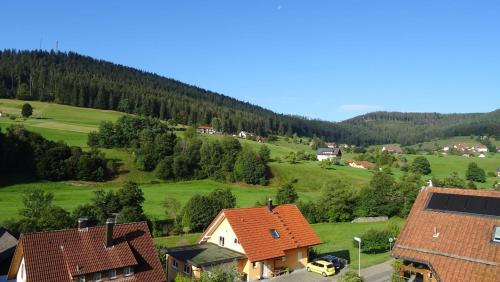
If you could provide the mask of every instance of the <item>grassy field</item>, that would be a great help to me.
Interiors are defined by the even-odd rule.
[[[296,180],[296,187],[302,201],[319,199],[321,186],[337,177],[352,182],[354,187],[359,188],[369,183],[373,172],[344,166],[336,166],[332,169],[322,169],[316,161],[302,161],[296,164],[290,164],[282,159],[289,153],[303,150],[309,153],[315,153],[308,145],[291,143],[284,138],[278,138],[280,140],[265,144],[270,148],[272,159],[281,159],[270,163],[273,176],[269,187],[243,185],[239,183],[224,184],[208,180],[172,183],[160,181],[153,172],[138,171],[135,167],[132,152],[124,149],[103,149],[107,157],[121,162],[121,171],[118,177],[105,183],[92,184],[87,188],[64,182],[35,182],[24,180],[17,181],[0,179],[0,221],[17,216],[18,210],[21,206],[21,191],[37,186],[54,193],[55,204],[71,210],[78,204],[88,201],[92,196],[92,191],[99,188],[108,189],[116,189],[128,180],[139,182],[144,191],[146,200],[144,209],[148,215],[160,218],[164,217],[161,202],[167,196],[178,198],[182,203],[196,193],[208,193],[217,187],[230,187],[237,196],[239,206],[253,206],[256,201],[262,201],[267,197],[276,195],[276,187],[287,181]],[[0,117],[0,125],[2,129],[14,124],[21,124],[53,141],[61,140],[71,145],[86,146],[87,133],[96,129],[101,121],[114,121],[124,114],[116,112],[74,107],[50,103],[33,101],[29,103],[34,107],[34,116],[26,120],[19,118],[12,120],[7,117]],[[432,171],[431,176],[446,177],[456,170],[463,178],[469,161],[475,161],[488,172],[495,171],[500,165],[500,154],[488,154],[486,158],[467,158],[456,156],[443,156],[432,155],[426,156],[431,163]],[[19,116],[23,101],[0,99],[0,111]],[[456,143],[477,142],[467,137],[456,137],[440,142],[444,144]],[[263,144],[254,141],[239,139],[241,143],[257,149]],[[490,177],[486,184],[476,184],[480,187],[491,187],[496,178]],[[392,169],[396,177],[403,175],[399,169]],[[221,138],[221,135],[208,135],[201,138]],[[343,159],[353,158],[353,154],[344,154]],[[405,155],[410,162],[417,156]]]
[[[26,102],[16,100],[4,99],[0,99],[0,111],[7,114],[17,116],[16,121],[6,117],[0,117],[0,127],[5,128],[14,124],[21,124],[32,131],[37,132],[49,139],[56,141],[62,140],[70,145],[85,146],[87,139],[87,135],[91,130],[96,130],[101,121],[114,121],[124,114],[113,111],[91,109],[87,108],[79,108],[70,106],[34,101],[29,102],[34,109],[32,118],[25,120],[20,117],[22,105]]]
[[[358,263],[358,249],[352,244],[353,236],[360,236],[368,230],[372,228],[383,228],[387,226],[387,222],[376,222],[374,223],[331,223],[313,224],[312,227],[321,239],[322,244],[314,247],[320,255],[325,254],[330,254],[347,259],[351,263]],[[200,237],[201,233],[194,233],[185,235],[154,238],[154,242],[158,245],[168,247],[172,247],[189,244],[194,244]],[[385,252],[378,254],[361,254],[361,264],[362,268],[381,263],[389,259],[389,253]],[[400,226],[404,224],[404,220],[400,220]]]
[[[191,197],[196,194],[207,194],[217,188],[230,188],[237,199],[237,206],[242,207],[248,207],[253,206],[258,201],[262,202],[269,197],[274,198],[277,189],[273,187],[245,187],[242,185],[224,184],[209,180],[196,180],[196,181],[148,183],[140,185],[145,197],[144,210],[148,216],[161,219],[165,217],[162,201],[167,197],[177,198],[183,205]],[[38,182],[32,182],[10,185],[0,189],[0,222],[12,218],[17,218],[19,209],[22,207],[22,192],[28,189],[37,188],[54,193],[54,204],[71,211],[78,205],[88,202],[93,198],[93,191],[100,189],[118,189],[119,185],[112,185],[115,183],[107,183],[99,185],[79,186],[85,183],[76,184],[71,182]],[[300,198],[306,201],[317,199],[319,196],[319,192],[299,192]]]

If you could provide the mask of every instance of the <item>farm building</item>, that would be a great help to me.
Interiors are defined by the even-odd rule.
[[[325,160],[329,160],[340,159],[342,155],[341,149],[339,148],[318,148],[317,151],[317,160],[320,161]]]
[[[304,268],[308,261],[308,247],[319,244],[320,240],[299,210],[295,205],[285,205],[273,206],[270,199],[266,207],[226,209],[221,211],[208,227],[196,245],[176,247],[167,250],[167,274],[169,282],[179,273],[192,277],[199,277],[203,271],[209,271],[212,267],[227,268],[235,267],[243,276],[243,281],[253,281],[265,278],[269,278],[284,273],[286,269],[294,270]]]
[[[212,127],[208,125],[202,125],[198,127],[197,126],[197,131],[198,133],[207,134],[215,134],[216,132],[216,130]]]
[[[382,147],[382,151],[386,151],[390,153],[402,154],[401,153],[403,152],[401,148],[397,145],[385,145]]]

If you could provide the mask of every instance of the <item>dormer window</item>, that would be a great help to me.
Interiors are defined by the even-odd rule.
[[[98,272],[93,274],[93,279],[95,282],[99,282],[102,281],[101,274],[102,273]]]
[[[275,239],[279,239],[280,237],[280,236],[277,230],[275,229],[270,229],[270,233],[273,238]]]
[[[78,276],[76,280],[78,282],[85,282],[85,276]]]
[[[493,241],[499,243],[500,243],[500,226],[496,226],[494,229],[493,234]]]
[[[112,269],[114,270],[110,270],[108,274],[110,280],[111,279],[115,279],[117,277],[117,273],[116,270]]]
[[[128,276],[132,275],[132,270],[130,266],[126,267],[123,269],[123,272],[124,276]]]

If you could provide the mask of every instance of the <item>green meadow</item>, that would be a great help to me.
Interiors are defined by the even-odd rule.
[[[53,192],[55,204],[69,210],[91,199],[93,191],[97,189],[117,189],[125,181],[135,181],[142,187],[146,199],[144,208],[147,214],[160,219],[165,217],[161,203],[165,197],[174,197],[183,203],[196,193],[205,194],[218,187],[229,187],[238,198],[238,206],[243,207],[252,206],[258,201],[262,202],[266,198],[274,196],[278,187],[284,182],[293,181],[302,201],[317,200],[324,184],[339,178],[349,181],[357,190],[370,182],[373,172],[367,170],[352,168],[348,166],[335,166],[331,169],[322,169],[316,161],[301,161],[292,165],[283,158],[290,153],[302,150],[308,153],[315,153],[308,145],[296,144],[281,137],[276,141],[265,144],[270,148],[273,161],[269,164],[272,174],[269,186],[256,186],[239,183],[221,183],[209,180],[202,180],[178,182],[165,182],[158,179],[153,172],[144,172],[136,169],[132,152],[126,149],[102,149],[107,157],[115,160],[121,164],[120,173],[116,178],[105,183],[61,182],[32,181],[21,179],[0,179],[0,222],[10,218],[17,217],[18,211],[22,204],[22,190],[38,187]],[[0,111],[17,117],[14,121],[6,116],[0,117],[0,128],[4,130],[13,124],[22,125],[54,141],[63,141],[71,145],[86,147],[87,133],[96,129],[102,121],[114,121],[124,114],[118,112],[74,107],[50,103],[29,101],[34,108],[34,115],[28,119],[19,118],[23,101],[0,99]],[[500,165],[500,154],[487,154],[486,158],[467,158],[459,156],[450,156],[426,155],[431,164],[432,172],[427,178],[434,176],[442,178],[455,171],[464,177],[468,163],[474,161],[488,172],[494,172]],[[450,139],[438,141],[443,144],[465,143],[465,141],[477,142],[469,137],[455,137]],[[241,143],[257,149],[264,144],[253,141],[240,139]],[[490,187],[497,178],[489,177],[486,183],[475,183],[480,187]],[[403,173],[398,169],[392,169],[395,177],[400,177]],[[223,138],[219,135],[203,135],[202,138]],[[344,154],[343,159],[353,158],[354,154]],[[416,155],[405,155],[410,162]]]

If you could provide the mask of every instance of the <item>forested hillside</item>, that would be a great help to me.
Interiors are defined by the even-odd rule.
[[[484,114],[454,114],[381,112],[371,113],[338,123],[310,119],[303,117],[279,114],[258,106],[161,76],[70,52],[25,51],[5,50],[0,52],[0,98],[15,98],[25,100],[37,100],[90,108],[117,110],[123,112],[155,117],[181,124],[193,125],[211,123],[213,118],[217,118],[221,123],[221,129],[228,134],[243,130],[250,131],[262,135],[274,134],[307,136],[311,137],[315,135],[329,141],[361,145],[391,143],[412,144],[437,138],[461,135],[497,135],[500,131],[500,110]]]

